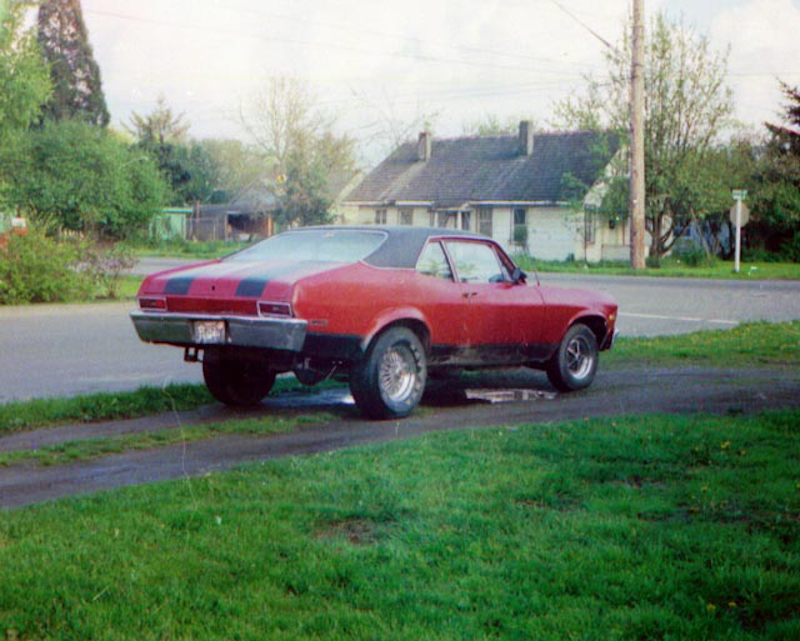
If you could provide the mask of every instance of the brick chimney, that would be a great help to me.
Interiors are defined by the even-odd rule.
[[[519,145],[519,154],[522,156],[529,156],[533,154],[534,142],[533,121],[521,121],[519,127],[519,135],[518,139]]]
[[[429,131],[424,131],[419,133],[417,152],[418,150],[418,160],[423,162],[430,160],[431,154],[432,135]]]

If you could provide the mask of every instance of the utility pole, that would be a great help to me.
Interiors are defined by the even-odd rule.
[[[631,157],[630,180],[630,257],[631,267],[636,270],[645,268],[644,248],[645,234],[645,176],[644,143],[645,124],[644,99],[644,0],[633,0],[633,26],[630,111],[631,128],[630,149]]]

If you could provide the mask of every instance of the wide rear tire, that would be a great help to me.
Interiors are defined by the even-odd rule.
[[[207,387],[214,398],[227,405],[235,407],[249,407],[257,405],[271,390],[275,382],[276,374],[261,363],[251,361],[226,358],[203,360],[203,375]]]
[[[378,419],[402,418],[411,414],[418,404],[424,392],[427,376],[427,371],[425,351],[418,337],[410,330],[404,327],[395,327],[389,329],[375,339],[362,362],[353,367],[350,378],[350,388],[360,412],[365,418]]]
[[[596,337],[592,331],[585,325],[578,323],[569,328],[547,367],[547,375],[552,385],[557,389],[566,392],[587,388],[593,381],[597,370],[599,350]]]

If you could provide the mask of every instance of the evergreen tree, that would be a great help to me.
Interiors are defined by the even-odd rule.
[[[44,0],[41,5],[38,14],[38,39],[45,60],[50,64],[53,93],[51,100],[44,107],[45,117],[56,121],[73,118],[81,118],[93,124],[105,127],[110,119],[101,85],[100,70],[93,56],[82,14],[80,0]]]
[[[796,262],[800,262],[800,88],[781,82],[781,89],[786,101],[782,110],[783,122],[779,124],[766,123],[770,135],[760,164],[752,194],[749,200],[756,215],[754,223],[748,226],[748,234],[757,236],[764,248]]]

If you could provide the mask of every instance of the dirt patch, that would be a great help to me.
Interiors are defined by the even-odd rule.
[[[335,521],[325,524],[325,526],[317,530],[316,537],[322,540],[346,539],[351,545],[362,546],[374,544],[378,539],[378,525],[370,519],[354,517]]]
[[[133,484],[194,476],[244,463],[291,455],[305,455],[366,443],[403,439],[428,432],[527,423],[545,423],[590,417],[656,413],[748,414],[787,407],[800,407],[800,378],[796,369],[773,370],[757,369],[746,371],[703,368],[632,368],[601,372],[592,388],[580,393],[556,396],[542,374],[521,369],[431,382],[424,404],[414,416],[400,421],[371,422],[360,419],[346,390],[325,390],[318,395],[283,396],[265,401],[260,408],[244,414],[215,405],[198,412],[167,414],[147,419],[69,426],[0,438],[0,450],[33,448],[42,443],[173,427],[203,421],[323,410],[337,417],[324,425],[308,425],[294,432],[263,437],[230,436],[114,455],[81,463],[44,467],[29,465],[0,468],[0,507],[9,508],[77,494],[90,493]],[[531,389],[526,400],[494,403],[466,398],[468,390]]]

